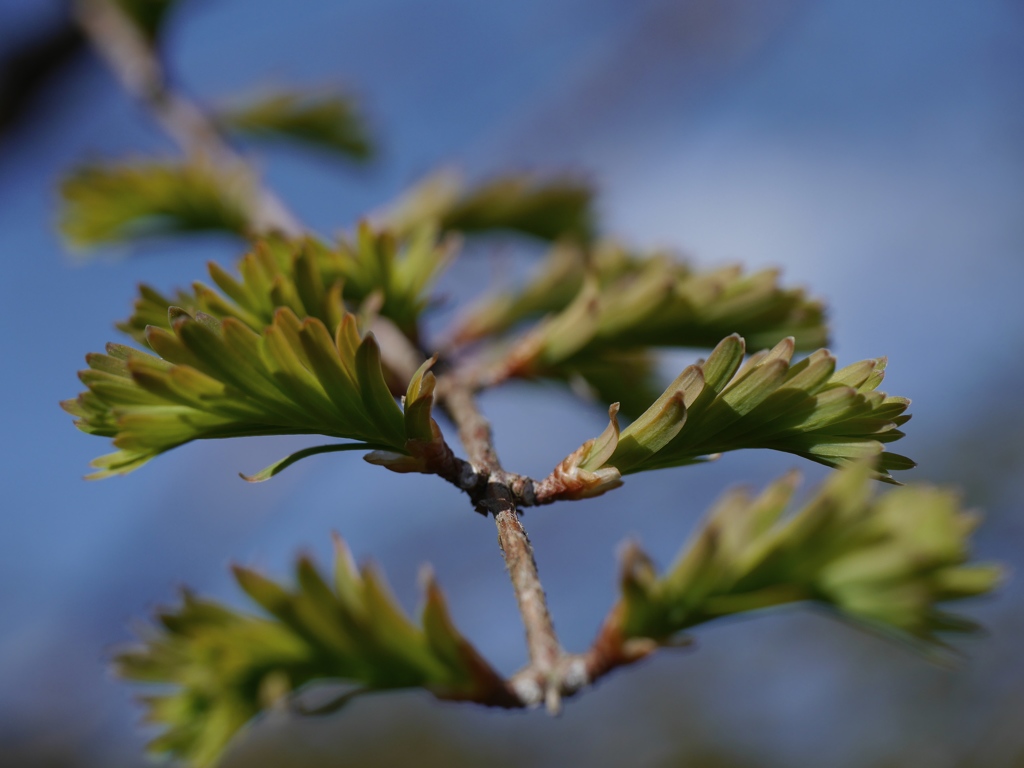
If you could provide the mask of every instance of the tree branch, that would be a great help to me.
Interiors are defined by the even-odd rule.
[[[190,156],[199,155],[220,166],[233,169],[243,168],[252,175],[250,165],[228,145],[216,127],[199,106],[169,86],[165,71],[153,49],[133,23],[109,0],[76,0],[75,8],[77,20],[93,47],[120,82],[126,91],[146,107],[163,130]],[[292,237],[302,236],[304,228],[277,196],[254,181],[254,187],[246,204],[250,226],[255,233],[277,232]]]
[[[529,673],[516,677],[516,694],[527,705],[543,702],[551,712],[558,712],[562,685],[559,675],[564,654],[555,632],[538,572],[532,548],[517,511],[516,498],[523,495],[527,479],[503,470],[496,454],[489,424],[477,406],[471,391],[448,378],[444,387],[439,386],[441,403],[456,425],[474,471],[486,481],[483,494],[474,500],[478,509],[493,515],[498,532],[498,538],[525,627],[530,658]]]
[[[583,654],[568,654],[563,650],[555,632],[530,541],[519,517],[518,507],[550,503],[554,498],[538,498],[532,478],[506,471],[502,468],[494,446],[490,425],[476,404],[473,383],[462,381],[457,370],[441,376],[435,391],[439,404],[455,424],[469,460],[451,459],[462,471],[437,472],[469,493],[478,511],[494,516],[500,545],[526,631],[530,663],[508,680],[508,688],[523,706],[530,707],[544,703],[549,712],[558,713],[563,697],[572,696],[612,670],[642,659],[659,646],[653,640],[623,639],[618,605],[610,612],[591,648]],[[508,701],[503,699],[481,703],[509,706]]]
[[[549,711],[556,714],[565,695],[570,697],[616,667],[641,659],[657,647],[653,641],[623,641],[614,608],[590,650],[583,654],[566,654],[556,635],[529,538],[519,518],[518,507],[550,503],[556,499],[535,492],[535,480],[503,469],[496,453],[489,424],[477,406],[473,394],[481,386],[498,383],[464,369],[439,376],[436,392],[437,402],[456,425],[469,461],[455,457],[449,449],[437,459],[436,473],[467,492],[478,511],[494,516],[499,542],[525,628],[530,661],[494,698],[479,703],[501,706],[534,706],[544,703]],[[128,93],[145,106],[161,127],[187,155],[199,155],[226,169],[252,171],[247,161],[233,150],[200,107],[170,87],[157,54],[133,24],[110,0],[76,0],[77,23]],[[254,233],[278,232],[295,238],[304,234],[303,226],[270,189],[256,185],[246,207],[250,225]],[[374,329],[382,339],[386,366],[407,382],[422,360],[419,350],[392,324],[379,318]]]

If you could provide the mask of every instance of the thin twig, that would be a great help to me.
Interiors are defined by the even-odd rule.
[[[498,538],[526,630],[531,675],[521,678],[533,687],[516,689],[520,699],[529,703],[544,702],[551,712],[559,710],[561,685],[558,674],[564,653],[556,635],[540,580],[531,544],[519,518],[515,500],[522,492],[522,478],[502,470],[494,447],[489,424],[477,406],[471,390],[454,383],[441,389],[441,403],[455,423],[473,469],[487,480],[484,494],[476,503],[493,516],[498,532]]]
[[[568,654],[562,649],[555,633],[530,542],[519,518],[517,506],[539,503],[534,492],[534,481],[524,476],[506,472],[502,469],[494,447],[490,426],[475,402],[472,385],[461,385],[456,372],[439,380],[438,391],[441,404],[456,425],[473,470],[486,480],[485,493],[476,502],[480,509],[493,515],[498,529],[499,541],[526,630],[531,663],[508,680],[508,688],[514,692],[523,706],[535,706],[543,702],[552,713],[559,711],[561,698],[573,696],[613,670],[640,661],[660,646],[654,640],[625,638],[622,633],[621,606],[615,606],[609,614],[591,647],[584,654]]]
[[[305,230],[296,218],[273,192],[256,182],[250,165],[228,145],[215,125],[199,106],[169,86],[166,74],[156,53],[130,19],[111,0],[76,0],[75,7],[77,20],[96,51],[106,63],[128,93],[143,104],[161,127],[188,156],[200,156],[226,169],[244,169],[253,180],[253,187],[246,202],[249,227],[256,233],[278,232],[291,237],[300,237]]]

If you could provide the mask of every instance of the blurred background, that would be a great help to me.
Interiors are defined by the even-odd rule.
[[[331,235],[440,165],[456,165],[476,179],[504,170],[566,170],[583,174],[599,188],[603,230],[640,246],[672,245],[701,264],[779,265],[787,283],[805,285],[828,302],[839,360],[890,355],[886,391],[914,398],[914,418],[900,451],[920,461],[911,479],[958,485],[987,518],[976,539],[979,557],[1024,564],[1024,411],[1019,402],[1024,369],[1024,5],[1013,0],[773,0],[521,0],[515,3],[394,0],[187,0],[172,19],[166,51],[180,85],[210,103],[257,86],[342,84],[361,96],[383,150],[374,163],[358,168],[289,149],[259,155],[267,180],[316,231]],[[56,402],[78,393],[83,356],[114,337],[113,322],[128,316],[137,281],[168,289],[200,277],[209,258],[230,262],[242,247],[230,239],[194,238],[86,262],[69,254],[54,231],[57,182],[73,163],[90,159],[176,152],[67,27],[67,7],[56,0],[0,0],[0,243],[4,328],[0,335],[3,481],[0,523],[0,765],[24,768],[139,766],[146,732],[129,690],[106,671],[112,648],[131,639],[130,624],[173,598],[180,584],[238,603],[226,566],[233,559],[282,575],[299,549],[328,561],[331,530],[342,532],[360,559],[376,559],[409,610],[417,603],[416,572],[433,562],[461,629],[504,672],[526,661],[521,628],[490,522],[474,514],[455,490],[435,479],[374,471],[353,457],[309,459],[265,486],[248,486],[237,478],[307,442],[281,439],[189,445],[124,478],[86,484],[79,478],[106,445],[76,431]],[[962,643],[963,661],[946,668],[807,611],[789,611],[700,629],[696,650],[670,652],[609,678],[568,706],[560,719],[439,703],[420,693],[367,697],[331,718],[259,722],[227,757],[227,766],[445,765],[852,766],[1024,766],[1024,585],[1013,579],[995,597],[963,607],[991,633]],[[795,465],[814,483],[825,471],[787,456],[740,453],[713,464],[631,478],[621,490],[591,502],[530,510],[526,518],[562,641],[583,650],[614,597],[617,545],[631,535],[666,565],[713,498],[738,481],[759,486]],[[483,397],[506,467],[538,476],[603,426],[604,415],[554,388],[516,384]],[[514,251],[492,245],[467,252],[446,280],[438,327],[470,296],[516,272]],[[674,375],[690,357],[678,354],[669,363]]]

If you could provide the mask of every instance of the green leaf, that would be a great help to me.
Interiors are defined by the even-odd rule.
[[[404,413],[406,432],[411,438],[423,442],[428,442],[440,437],[439,428],[431,417],[436,380],[429,368],[438,360],[436,355],[421,365],[409,382],[404,402]]]
[[[192,440],[282,434],[316,434],[356,441],[352,444],[306,449],[271,466],[251,479],[267,479],[306,455],[337,450],[382,450],[405,458],[401,471],[429,471],[429,457],[422,456],[423,424],[435,426],[421,376],[418,384],[424,396],[416,399],[416,413],[406,419],[384,382],[378,350],[372,336],[360,340],[353,315],[343,314],[335,335],[318,318],[299,319],[287,306],[276,310],[270,324],[260,334],[230,315],[221,321],[199,313],[194,318],[179,307],[170,310],[170,330],[150,326],[145,337],[160,357],[118,345],[109,346],[106,354],[88,355],[89,369],[79,374],[87,389],[77,399],[61,403],[84,432],[113,438],[117,452],[95,459],[93,479],[130,472],[160,454]],[[435,450],[448,450],[439,430],[432,436]]]
[[[744,342],[736,334],[723,340],[706,360],[688,367],[640,417],[621,432],[615,452],[601,464],[586,460],[581,466],[590,471],[613,467],[624,475],[647,470],[691,464],[734,449],[765,448],[793,453],[835,468],[868,456],[879,456],[875,477],[894,483],[889,471],[913,468],[914,462],[897,454],[883,453],[886,444],[904,436],[898,428],[910,418],[904,412],[911,402],[905,398],[890,397],[874,390],[883,378],[884,359],[866,361],[834,373],[835,360],[827,350],[819,350],[796,364],[791,362],[794,349],[793,339],[786,339],[771,350],[753,355],[742,365]]]
[[[576,500],[598,496],[621,485],[621,474],[616,468],[604,466],[608,458],[616,448],[619,440],[618,405],[614,403],[609,409],[609,424],[605,431],[597,438],[587,441],[565,459],[540,483],[535,486],[536,496],[546,500],[567,499]]]
[[[521,322],[563,310],[572,302],[583,286],[588,264],[588,255],[584,250],[573,244],[562,242],[554,245],[530,280],[513,291],[503,286],[501,290],[484,297],[468,310],[458,323],[452,335],[455,343],[464,344],[506,332]],[[618,274],[626,268],[621,257],[625,256],[621,250],[609,248],[603,240],[594,245],[592,257],[594,263],[593,270],[600,280],[607,279]]]
[[[509,331],[522,322],[550,315],[526,340],[510,375],[551,376],[591,355],[649,347],[712,347],[727,334],[740,333],[753,345],[770,345],[787,336],[793,336],[802,350],[826,343],[827,336],[822,305],[799,289],[780,287],[776,270],[745,273],[738,265],[702,272],[666,253],[634,254],[611,241],[599,241],[590,251],[564,244],[555,247],[530,281],[514,292],[505,290],[485,298],[462,318],[453,334],[454,343],[466,343]],[[578,313],[581,302],[589,305],[589,315],[583,328],[569,320]]]
[[[414,336],[416,318],[428,307],[430,299],[427,293],[437,278],[450,264],[454,256],[456,241],[449,238],[439,240],[437,226],[425,223],[399,238],[387,230],[375,231],[368,223],[362,222],[353,240],[343,240],[327,259],[328,264],[337,269],[344,283],[346,299],[361,302],[378,292],[384,299],[379,313],[392,320],[402,330]]]
[[[443,229],[470,234],[504,230],[516,232],[545,240],[567,239],[582,242],[590,240],[594,236],[595,224],[592,203],[593,193],[589,185],[578,179],[567,176],[544,177],[530,174],[504,175],[487,182],[468,188],[459,175],[450,171],[442,171],[420,183],[379,216],[390,228],[400,232],[410,231],[426,222],[439,222]]]
[[[408,438],[405,443],[405,455],[385,450],[377,450],[363,458],[370,463],[384,466],[396,472],[404,473],[408,472],[433,473],[448,477],[455,460],[454,454],[444,439],[441,430],[433,418],[434,390],[437,382],[429,368],[437,361],[436,355],[423,363],[410,380],[403,400],[405,433]]]
[[[132,316],[117,328],[143,342],[148,325],[168,327],[167,310],[174,303],[193,315],[200,311],[217,319],[234,318],[258,332],[271,322],[277,307],[288,307],[299,318],[317,317],[329,330],[337,327],[346,308],[344,301],[356,308],[376,296],[383,297],[378,311],[413,338],[417,337],[419,316],[428,308],[433,283],[454,257],[454,241],[438,239],[435,227],[426,226],[397,241],[388,231],[376,231],[364,223],[353,240],[343,239],[333,248],[311,237],[295,242],[278,237],[263,238],[238,262],[238,278],[212,261],[207,265],[214,288],[198,282],[188,291],[178,290],[172,299],[147,286],[142,286]]]
[[[973,624],[939,610],[938,603],[985,594],[998,586],[1002,571],[998,566],[969,564],[967,538],[977,519],[961,509],[955,493],[927,486],[907,486],[871,499],[869,483],[873,473],[870,463],[862,460],[835,473],[797,513],[784,515],[798,478],[792,473],[753,497],[746,490],[733,491],[721,499],[674,563],[660,578],[647,557],[635,546],[627,551],[622,578],[623,597],[619,611],[623,636],[652,638],[660,643],[695,625],[727,615],[797,602],[811,602],[825,606],[860,625],[928,646],[942,646],[941,632],[973,630]]]
[[[353,99],[341,93],[281,91],[267,94],[237,106],[224,108],[216,113],[215,119],[226,131],[248,138],[270,140],[291,140],[360,161],[368,159],[373,154],[373,147],[366,124]]]
[[[353,450],[366,450],[370,446],[365,443],[347,443],[345,444],[335,444],[312,447],[298,451],[268,466],[262,470],[252,475],[247,475],[240,473],[240,477],[248,482],[263,482],[278,474],[295,463],[310,456],[333,452],[339,452]]]
[[[240,586],[263,614],[245,613],[185,592],[180,606],[158,613],[158,624],[142,628],[139,646],[122,651],[114,661],[118,675],[154,690],[144,698],[148,721],[162,730],[150,745],[151,751],[202,766],[214,765],[234,735],[255,716],[304,686],[320,681],[347,683],[368,691],[420,687],[443,699],[497,702],[508,697],[504,681],[454,627],[438,587],[430,575],[420,624],[409,621],[378,575],[370,568],[356,569],[343,542],[338,540],[334,584],[324,579],[308,559],[299,559],[294,586],[281,585],[247,568],[234,569]]]
[[[607,457],[599,464],[596,456],[583,467],[594,472],[604,466],[613,466],[621,472],[621,467],[628,467],[648,460],[668,445],[678,434],[686,423],[687,410],[703,387],[703,377],[699,370],[688,369],[627,429],[626,433],[619,433],[617,443]]]
[[[85,249],[126,240],[157,237],[186,232],[223,231],[245,236],[248,229],[248,205],[253,193],[253,181],[246,172],[213,167],[205,161],[165,162],[147,160],[115,164],[93,164],[77,168],[66,177],[61,186],[62,208],[59,227],[72,247]]]

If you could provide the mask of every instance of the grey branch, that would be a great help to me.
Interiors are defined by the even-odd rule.
[[[441,403],[457,426],[470,463],[477,474],[487,479],[484,493],[477,502],[478,508],[493,515],[498,532],[498,541],[508,570],[525,628],[530,659],[530,674],[520,679],[531,683],[533,687],[525,689],[521,686],[514,691],[525,703],[544,701],[549,711],[556,712],[560,705],[561,683],[558,679],[561,658],[565,655],[557,638],[537,569],[532,547],[519,517],[515,501],[517,495],[521,495],[523,478],[503,471],[495,451],[489,424],[477,406],[471,390],[456,383],[441,388]]]
[[[135,26],[111,0],[76,0],[75,9],[77,19],[93,47],[128,92],[145,106],[162,128],[188,156],[201,156],[223,168],[244,168],[252,175],[249,164],[228,145],[216,127],[199,106],[169,86],[166,74],[155,51]],[[277,232],[292,237],[303,235],[303,227],[277,196],[263,186],[255,185],[247,203],[247,212],[250,226],[255,233]]]

